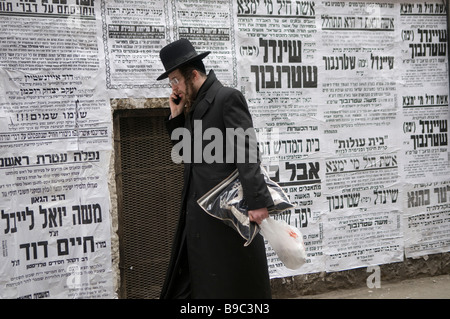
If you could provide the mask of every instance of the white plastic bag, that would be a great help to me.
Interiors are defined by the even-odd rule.
[[[226,224],[236,230],[246,241],[244,246],[248,246],[259,232],[259,228],[255,222],[250,222],[248,215],[248,209],[246,201],[243,194],[243,189],[240,180],[237,168],[231,175],[213,188],[200,198],[197,202],[202,209],[211,216],[221,220]],[[269,214],[278,214],[284,211],[295,207],[289,200],[289,198],[278,184],[270,179],[266,170],[262,166],[260,167],[274,204],[273,206],[267,207]]]
[[[288,269],[299,269],[306,261],[306,253],[302,235],[300,230],[288,224],[282,220],[275,220],[269,216],[268,218],[264,219],[260,225],[261,233],[268,241],[273,250],[275,251],[279,258]]]

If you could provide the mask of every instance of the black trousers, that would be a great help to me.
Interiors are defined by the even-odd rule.
[[[183,231],[182,248],[178,258],[180,258],[179,263],[179,268],[176,275],[173,290],[173,294],[172,299],[191,299],[191,282],[189,270],[189,266],[187,253],[186,234],[186,230]]]

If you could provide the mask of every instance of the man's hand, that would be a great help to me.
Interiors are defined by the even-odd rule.
[[[172,118],[173,118],[181,114],[184,110],[184,106],[185,102],[183,96],[180,101],[179,104],[176,104],[173,100],[178,98],[178,96],[174,93],[172,93],[169,98],[169,104]]]
[[[267,208],[260,208],[262,209],[252,210],[248,210],[249,220],[257,223],[258,225],[261,224],[262,220],[269,217],[269,214]]]

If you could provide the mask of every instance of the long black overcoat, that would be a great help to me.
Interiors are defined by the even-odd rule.
[[[192,161],[184,161],[184,183],[180,216],[173,244],[170,261],[160,298],[169,299],[177,297],[178,289],[190,280],[190,298],[271,298],[270,285],[263,237],[259,234],[248,247],[244,247],[245,240],[234,230],[219,220],[205,213],[196,202],[199,198],[229,175],[237,168],[243,185],[244,195],[250,210],[274,205],[272,199],[260,171],[259,160],[255,163],[239,163],[227,161],[223,153],[223,160],[211,163]],[[225,142],[226,128],[241,128],[245,130],[253,127],[251,116],[246,102],[242,94],[236,89],[225,87],[218,81],[213,71],[210,71],[193,104],[193,110],[187,115],[183,114],[167,121],[166,125],[170,136],[176,128],[184,127],[191,132],[191,143],[194,143],[193,123],[200,123],[194,120],[201,120],[201,134],[195,133],[196,143],[208,128],[218,128],[222,133]],[[205,139],[202,143],[202,151],[211,141]],[[193,145],[192,155],[199,154]]]

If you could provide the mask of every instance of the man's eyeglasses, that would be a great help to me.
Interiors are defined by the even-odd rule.
[[[174,79],[169,80],[169,84],[172,88],[174,85],[178,85],[180,83],[178,79],[176,78],[172,78]]]

